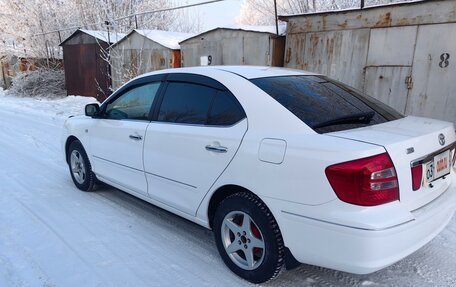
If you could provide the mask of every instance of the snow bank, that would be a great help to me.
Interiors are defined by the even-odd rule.
[[[50,116],[54,118],[66,118],[72,115],[80,115],[84,114],[84,108],[86,104],[93,103],[97,103],[96,99],[91,97],[71,96],[51,99],[44,97],[36,97],[32,98],[26,97],[19,97],[8,91],[8,93],[0,89],[0,107],[6,106],[10,109],[12,108],[19,113]]]

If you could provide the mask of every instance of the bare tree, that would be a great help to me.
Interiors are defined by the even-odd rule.
[[[279,15],[301,14],[305,13],[314,12],[338,10],[343,9],[360,7],[361,0],[277,0],[277,7]],[[245,0],[242,5],[240,14],[237,18],[236,21],[241,24],[256,25],[271,25],[275,22],[274,15],[274,1],[270,0]],[[397,2],[407,2],[413,0],[365,0],[365,7],[369,6],[394,3]]]

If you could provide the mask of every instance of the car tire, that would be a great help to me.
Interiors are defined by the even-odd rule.
[[[92,171],[91,165],[87,155],[80,141],[76,140],[69,145],[67,156],[68,154],[68,164],[71,176],[73,181],[77,188],[83,191],[90,191],[94,190],[96,180],[96,176]]]
[[[280,272],[284,263],[284,245],[282,236],[278,225],[272,214],[265,204],[254,194],[247,192],[241,192],[229,196],[220,203],[216,211],[213,224],[217,248],[224,262],[231,271],[248,281],[254,283],[262,283],[270,280],[276,277]]]

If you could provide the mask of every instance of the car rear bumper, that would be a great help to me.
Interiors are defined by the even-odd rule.
[[[411,213],[410,219],[402,223],[391,226],[378,228],[362,228],[332,223],[301,215],[294,212],[287,212],[287,203],[281,205],[275,212],[286,245],[297,260],[300,262],[357,274],[365,274],[374,272],[393,264],[411,254],[433,239],[449,223],[456,209],[456,177],[453,172],[452,185],[440,196],[425,206]],[[394,216],[394,214],[383,213],[384,218]],[[363,213],[359,213],[360,222],[364,216]]]

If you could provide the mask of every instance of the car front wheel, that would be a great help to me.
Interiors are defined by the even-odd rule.
[[[96,180],[94,173],[92,172],[91,165],[88,158],[86,153],[81,143],[77,139],[70,144],[68,151],[68,162],[71,176],[73,181],[77,188],[83,191],[90,191],[94,189],[95,180]]]
[[[256,196],[247,192],[241,192],[230,196],[223,200],[218,207],[214,219],[214,231],[218,250],[225,264],[237,275],[253,283],[262,283],[274,278],[278,275],[284,262],[284,246],[282,237],[278,225],[267,206]]]

